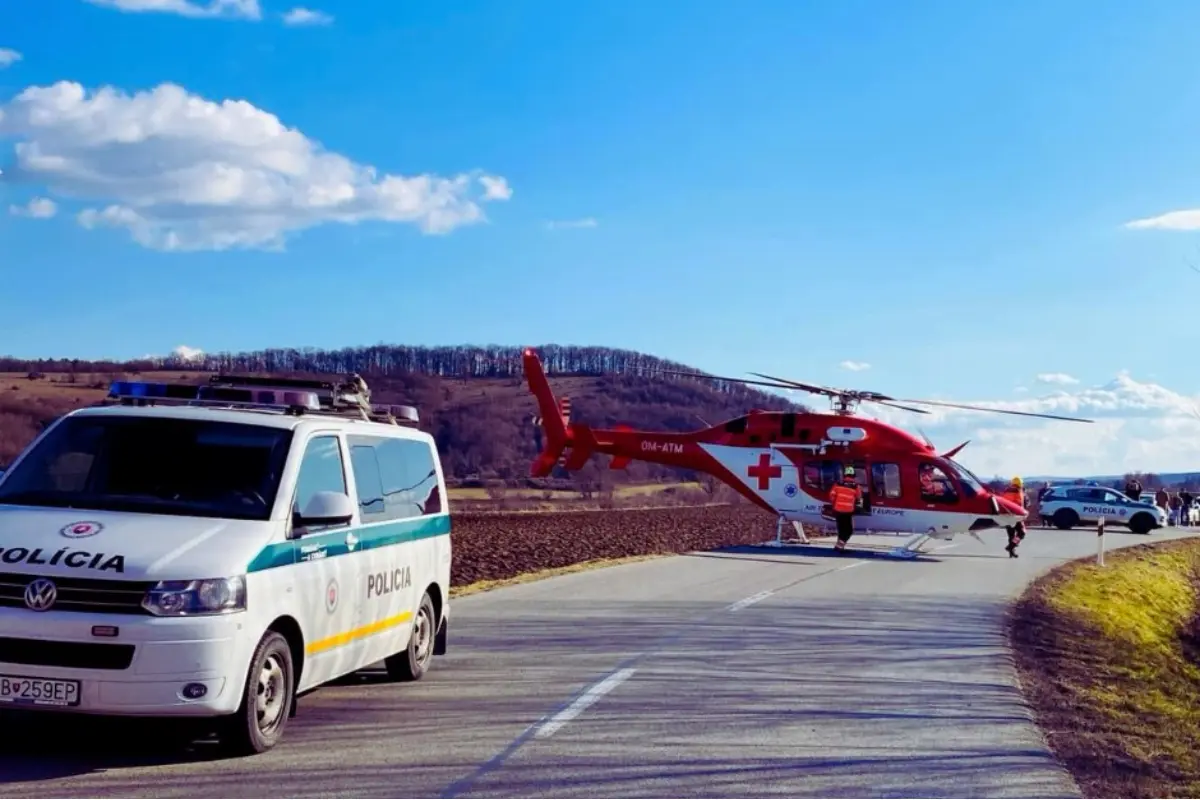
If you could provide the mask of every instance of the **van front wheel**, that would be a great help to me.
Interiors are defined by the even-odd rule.
[[[239,710],[224,720],[220,736],[222,744],[232,754],[241,756],[260,754],[274,747],[282,737],[291,709],[294,690],[292,654],[287,641],[281,633],[272,630],[267,632],[257,647],[249,669]]]
[[[423,596],[412,626],[409,642],[405,649],[385,659],[385,667],[390,678],[399,681],[418,681],[427,671],[432,660],[436,627],[436,616],[431,598],[427,592]]]

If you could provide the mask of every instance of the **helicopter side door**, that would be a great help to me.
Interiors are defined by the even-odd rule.
[[[854,467],[856,484],[862,489],[862,507],[855,511],[856,515],[870,517],[872,513],[873,501],[870,480],[870,470],[867,461],[860,459],[852,459],[848,463]]]
[[[872,461],[870,467],[870,494],[873,510],[872,527],[877,530],[898,531],[908,531],[913,528],[910,516],[904,505],[907,494],[910,498],[913,493],[913,485],[910,480],[902,480],[904,472],[900,463],[886,460]]]
[[[828,500],[830,492],[841,470],[841,464],[838,460],[815,458],[804,459],[801,470],[801,485],[806,494],[816,499],[822,506],[821,511],[822,515],[829,515],[832,510]]]
[[[832,487],[841,479],[844,467],[848,464],[854,466],[856,482],[863,488],[863,506],[854,513],[858,516],[870,516],[872,512],[872,495],[869,482],[869,470],[867,462],[861,459],[853,459],[847,462],[838,459],[822,458],[817,457],[804,460],[802,471],[802,482],[806,493],[821,500],[824,506],[823,513],[830,514],[831,510],[828,499]]]

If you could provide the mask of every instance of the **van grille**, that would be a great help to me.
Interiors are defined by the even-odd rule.
[[[67,577],[51,577],[57,588],[57,599],[51,611],[61,611],[95,613],[149,615],[141,606],[141,602],[147,592],[154,586],[155,582],[75,578]],[[41,576],[21,573],[0,573],[0,607],[25,608],[24,593],[29,583]]]
[[[132,662],[136,646],[127,644],[85,643],[12,638],[0,638],[0,662],[33,666],[45,666],[82,669],[115,670],[127,669]]]

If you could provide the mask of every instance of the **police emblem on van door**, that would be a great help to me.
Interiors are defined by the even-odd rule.
[[[53,581],[45,578],[38,578],[27,585],[24,592],[24,602],[29,609],[36,611],[47,611],[53,606],[57,598],[57,588]]]
[[[325,602],[325,606],[328,613],[333,613],[337,608],[339,597],[339,588],[336,579],[332,579],[327,586]]]
[[[66,525],[60,530],[60,534],[65,537],[74,539],[85,538],[98,534],[103,528],[103,524],[93,521],[81,521]]]

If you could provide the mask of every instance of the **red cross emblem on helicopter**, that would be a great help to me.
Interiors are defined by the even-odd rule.
[[[769,490],[771,478],[781,477],[782,473],[782,467],[770,464],[771,458],[769,453],[761,454],[757,463],[750,466],[747,471],[747,475],[753,478],[758,478],[758,489],[761,491]]]

